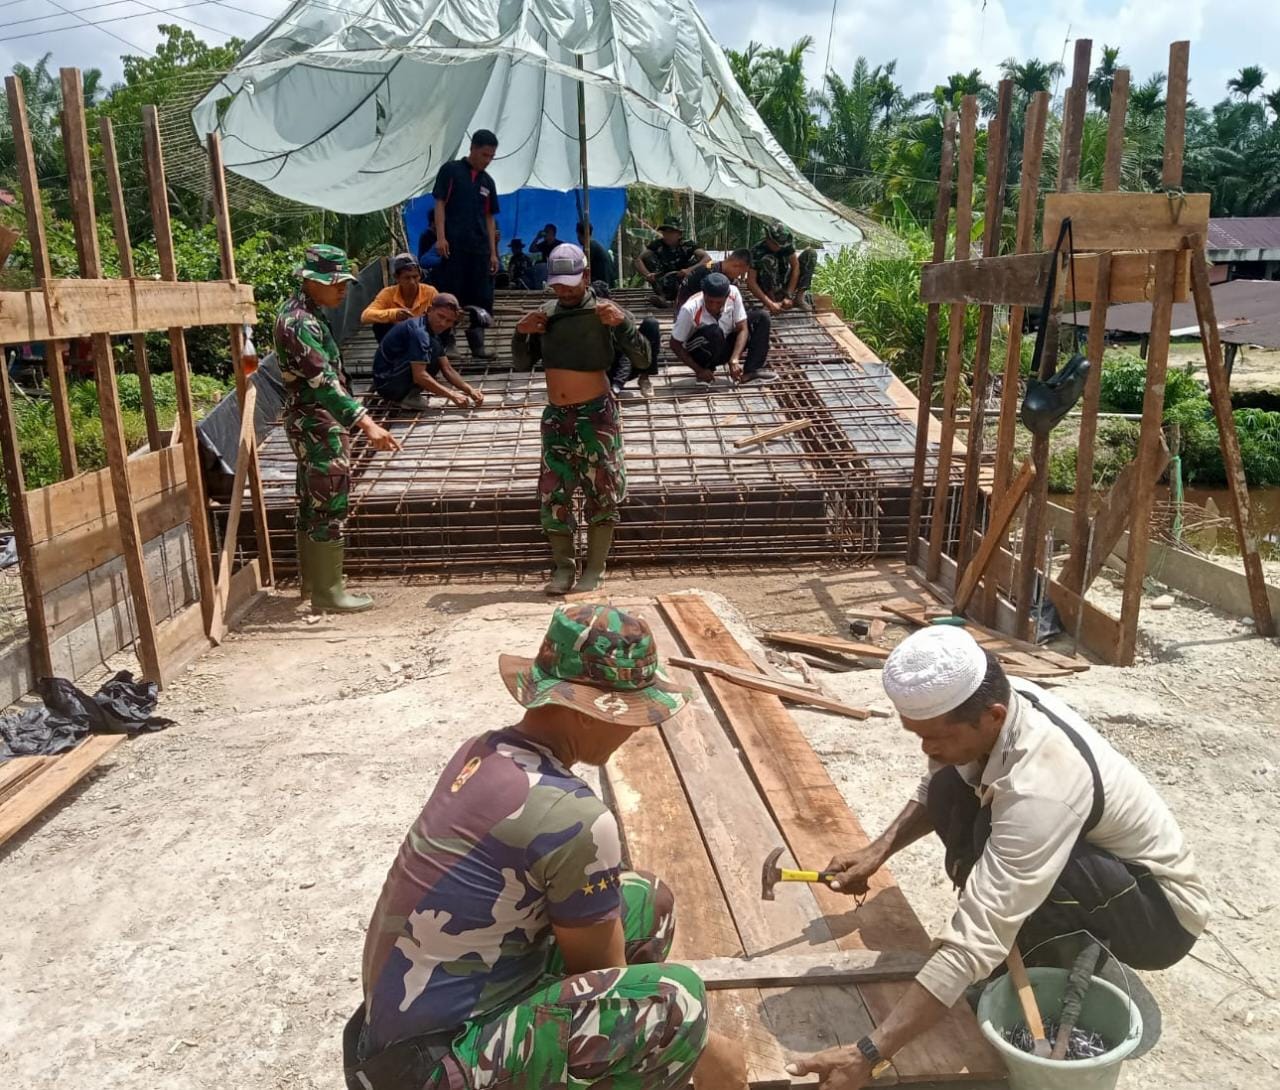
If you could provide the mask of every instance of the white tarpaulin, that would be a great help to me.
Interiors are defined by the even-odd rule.
[[[287,198],[349,214],[387,208],[430,188],[441,164],[464,153],[474,128],[492,128],[501,143],[491,171],[501,193],[529,186],[565,190],[579,185],[577,81],[584,84],[590,179],[592,186],[646,185],[699,192],[829,244],[858,244],[864,233],[847,210],[826,198],[799,174],[740,89],[692,0],[300,0],[249,46],[240,61],[196,107],[191,118],[201,136],[219,129],[227,168]]]

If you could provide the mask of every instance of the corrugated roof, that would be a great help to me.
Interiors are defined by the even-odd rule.
[[[1211,287],[1221,338],[1224,343],[1255,344],[1280,349],[1280,281],[1235,280]],[[1113,305],[1108,309],[1106,325],[1109,331],[1144,335],[1150,331],[1152,311],[1151,303],[1142,302]],[[1174,304],[1170,329],[1175,330],[1193,329],[1198,325],[1193,301]],[[1081,310],[1073,319],[1068,300],[1062,316],[1063,322],[1087,325],[1089,320],[1088,310]]]
[[[1213,260],[1214,251],[1247,250],[1280,250],[1280,217],[1235,217],[1231,218],[1210,218],[1206,245]]]

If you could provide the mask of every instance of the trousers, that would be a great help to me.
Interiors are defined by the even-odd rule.
[[[1143,866],[1124,861],[1080,838],[1044,903],[1025,920],[1017,939],[1029,965],[1054,960],[1051,940],[1086,929],[1118,959],[1131,967],[1146,970],[1164,969],[1180,960],[1194,946],[1195,938],[1182,927],[1159,884]],[[990,808],[981,807],[974,791],[955,768],[947,767],[935,773],[929,785],[927,808],[934,827],[944,845],[947,875],[961,889],[984,851],[991,832]],[[1043,957],[1027,953],[1047,943]]]
[[[285,424],[286,433],[296,461],[297,526],[314,541],[336,541],[342,539],[344,522],[349,510],[351,471],[349,433],[328,413],[316,407],[307,412],[286,413]]]
[[[790,278],[790,260],[779,260],[776,255],[767,255],[756,266],[757,282],[765,293],[779,303],[786,297]],[[801,293],[810,290],[817,263],[817,253],[812,249],[806,249],[799,254],[799,276],[795,291]]]
[[[646,373],[651,376],[657,373],[659,365],[659,355],[661,348],[661,336],[659,322],[652,317],[641,320],[638,330],[649,346],[650,354],[650,367]],[[628,356],[624,353],[619,353],[609,371],[610,386],[621,387],[637,375]]]
[[[736,341],[736,333],[725,334],[718,324],[698,326],[685,343],[686,350],[700,367],[713,370],[718,366],[726,365]],[[771,322],[769,314],[761,309],[748,310],[747,324],[748,336],[743,366],[746,375],[751,375],[763,368],[768,357]]]
[[[527,1090],[667,1090],[685,1086],[707,1039],[707,1003],[703,982],[688,967],[664,964],[674,937],[674,898],[668,886],[643,872],[624,872],[620,886],[627,966],[567,976],[558,950],[552,951],[544,984],[511,1007],[465,1024],[441,1059],[415,1067],[415,1058],[431,1053],[408,1042],[404,1051],[411,1059],[406,1065],[380,1065],[376,1056],[366,1069],[352,1054],[352,1040],[344,1039],[348,1087],[378,1090]],[[393,1072],[390,1078],[378,1079],[379,1069]],[[365,1083],[354,1069],[363,1071]]]
[[[584,497],[584,514],[590,524],[617,522],[619,515],[619,506],[626,493],[626,476],[620,410],[616,399],[609,394],[588,402],[568,406],[546,405],[541,420],[541,468],[539,480],[540,522],[546,533],[572,533],[575,528],[572,497],[580,487]]]
[[[490,258],[487,251],[477,252],[452,250],[449,258],[442,261],[435,273],[432,283],[439,291],[455,294],[462,307],[479,306],[491,314],[493,310],[494,290],[494,278],[490,271]]]

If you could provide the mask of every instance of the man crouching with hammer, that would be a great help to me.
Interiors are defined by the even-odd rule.
[[[823,1090],[858,1090],[898,1050],[933,1026],[973,986],[997,971],[1016,943],[1029,954],[1040,947],[1041,961],[1071,965],[1082,937],[1091,936],[1121,962],[1138,969],[1166,969],[1187,954],[1207,923],[1210,902],[1185,840],[1169,809],[1143,775],[1067,705],[1028,681],[1008,679],[998,661],[962,629],[937,625],[912,634],[892,652],[884,664],[883,683],[907,731],[917,736],[930,765],[916,793],[885,832],[865,848],[835,856],[824,873],[833,889],[864,896],[873,875],[897,852],[934,831],[944,843],[946,872],[959,891],[958,909],[936,940],[933,954],[884,1021],[853,1047],[832,1048],[788,1067],[792,1074],[818,1074]],[[1071,936],[1078,943],[1067,950],[1051,940]]]
[[[697,1090],[746,1090],[742,1047],[709,1032],[704,984],[689,967],[665,963],[675,934],[672,891],[654,876],[622,870],[618,820],[571,767],[579,762],[600,766],[637,730],[651,729],[679,712],[687,698],[660,667],[653,635],[643,620],[607,606],[581,604],[557,609],[535,658],[500,655],[503,682],[526,712],[517,723],[470,739],[451,758],[389,871],[367,934],[364,956],[364,1000],[344,1032],[344,1062],[349,1090],[541,1090],[552,1087],[667,1090],[692,1083]]]

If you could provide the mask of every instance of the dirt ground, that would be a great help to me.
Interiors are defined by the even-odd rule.
[[[360,995],[358,973],[365,925],[396,848],[443,763],[465,736],[515,720],[515,709],[494,668],[498,651],[533,649],[550,610],[535,582],[491,579],[378,585],[379,609],[366,615],[308,621],[287,594],[265,600],[223,647],[203,657],[162,696],[162,710],[179,724],[121,747],[78,791],[0,853],[0,1067],[11,1087],[89,1090],[335,1088],[341,1085],[339,1031]],[[1196,603],[1180,601],[1168,612],[1145,611],[1143,662],[1127,672],[1098,666],[1064,685],[1065,695],[1155,780],[1177,814],[1216,893],[1216,918],[1190,960],[1145,980],[1163,1010],[1164,1036],[1152,1052],[1126,1065],[1121,1088],[1280,1088],[1274,1042],[1280,1029],[1279,739],[1280,645]],[[844,610],[914,587],[888,570],[668,571],[613,579],[617,595],[647,594],[696,587],[710,593],[741,640],[774,625],[840,635]],[[918,778],[922,758],[893,718],[851,722],[797,709],[796,717],[855,811],[874,834],[895,814]],[[895,861],[897,877],[927,927],[939,926],[954,903],[934,844],[922,841]],[[821,676],[831,695],[887,706],[876,671]]]

